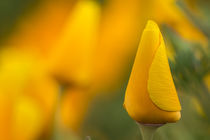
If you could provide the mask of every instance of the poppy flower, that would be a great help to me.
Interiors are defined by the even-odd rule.
[[[143,32],[137,53],[128,84],[125,97],[124,106],[131,117],[138,122],[144,124],[162,124],[170,122],[175,122],[179,120],[181,116],[180,112],[181,108],[179,100],[177,94],[176,89],[174,85],[166,53],[164,41],[160,31],[157,24],[153,21],[148,21],[147,25]]]

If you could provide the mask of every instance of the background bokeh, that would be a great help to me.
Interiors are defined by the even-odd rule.
[[[168,124],[160,128],[155,135],[155,140],[210,140],[210,48],[209,44],[210,32],[210,2],[206,0],[58,0],[0,0],[0,104],[0,140],[81,140],[88,136],[93,140],[137,140],[142,138],[135,121],[130,118],[123,107],[124,95],[142,31],[148,19],[156,21],[161,29],[165,41],[172,74],[182,107],[182,118],[178,123]]]

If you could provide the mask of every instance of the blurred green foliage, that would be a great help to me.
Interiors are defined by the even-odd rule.
[[[31,10],[39,3],[39,0],[1,0],[0,3],[0,37],[0,41],[2,41],[2,39],[7,37],[8,34],[12,31],[15,26],[16,23],[19,18]]]

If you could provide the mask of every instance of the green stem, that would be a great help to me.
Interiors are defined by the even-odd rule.
[[[58,140],[60,139],[62,135],[61,133],[62,133],[61,127],[61,123],[60,108],[62,95],[64,91],[64,87],[61,85],[59,89],[58,95],[57,97],[57,101],[55,113],[54,120],[54,130],[53,134],[54,134],[53,138],[54,140]]]
[[[85,140],[91,140],[91,137],[90,136],[86,136]]]
[[[140,129],[142,136],[143,140],[152,140],[153,138],[153,136],[156,131],[159,127],[163,125],[164,124],[148,124],[144,125],[144,124],[137,123]]]

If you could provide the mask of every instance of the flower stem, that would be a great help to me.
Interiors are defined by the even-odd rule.
[[[60,139],[62,135],[61,124],[61,117],[60,113],[61,101],[62,95],[64,91],[64,86],[60,85],[58,93],[56,107],[54,119],[54,129],[53,136],[54,134],[53,138],[54,140],[58,140]]]
[[[143,140],[152,140],[153,138],[154,133],[155,133],[158,128],[164,124],[143,124],[137,123],[139,127],[140,131],[142,135]]]
[[[91,140],[91,137],[90,136],[86,136],[85,140]]]

